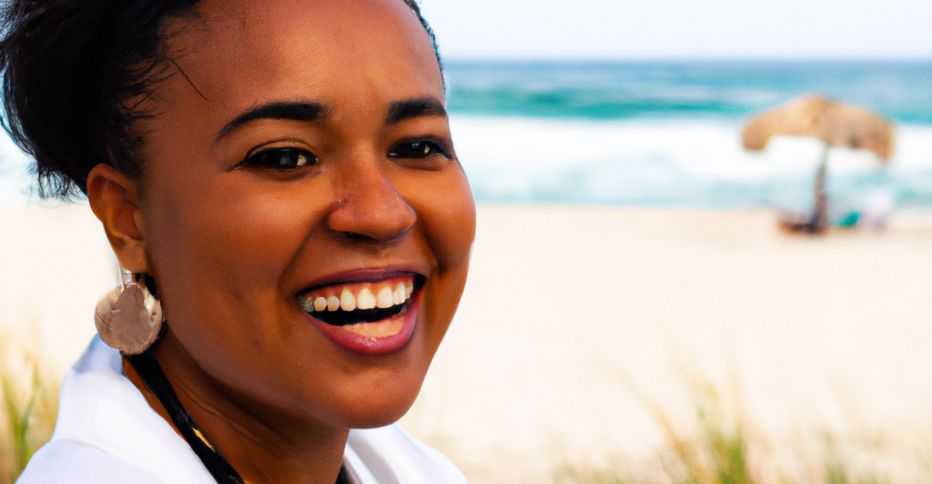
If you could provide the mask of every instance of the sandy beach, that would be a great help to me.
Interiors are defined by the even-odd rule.
[[[766,483],[782,477],[814,475],[800,455],[820,451],[827,434],[860,463],[886,475],[907,479],[929,469],[932,396],[932,220],[920,214],[902,214],[886,232],[835,233],[823,238],[789,237],[778,233],[770,211],[544,206],[480,206],[478,234],[470,279],[458,315],[415,406],[403,422],[408,429],[451,456],[474,482],[548,482],[564,467],[611,466],[650,481],[665,481],[660,457],[670,441],[657,417],[663,414],[678,433],[695,431],[697,405],[710,394],[701,387],[713,388],[724,416],[741,422],[757,444],[749,451]],[[99,225],[84,205],[54,209],[12,209],[0,214],[5,235],[0,240],[0,331],[5,339],[40,350],[49,367],[61,375],[93,336],[92,310],[98,298],[114,284],[113,261]]]
[[[507,482],[514,477],[540,481],[562,459],[577,465],[607,459],[629,460],[639,474],[667,441],[651,409],[659,406],[685,433],[695,419],[696,383],[708,382],[717,389],[725,412],[748,420],[750,429],[771,445],[760,458],[792,467],[823,430],[859,442],[878,443],[878,456],[891,454],[879,465],[899,473],[916,462],[911,449],[921,448],[923,430],[932,430],[932,354],[929,350],[932,309],[932,229],[920,216],[903,216],[885,233],[842,233],[819,239],[788,237],[778,233],[769,211],[708,211],[574,207],[485,207],[481,212],[473,270],[461,310],[408,425],[452,453],[478,482]]]

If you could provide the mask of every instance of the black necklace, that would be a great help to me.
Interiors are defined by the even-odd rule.
[[[148,351],[138,355],[126,355],[125,357],[140,376],[147,388],[154,394],[166,411],[179,432],[218,484],[244,484],[244,480],[219,452],[208,442],[204,435],[186,410],[179,401],[175,392],[155,358]],[[335,484],[350,484],[345,467],[341,467]]]

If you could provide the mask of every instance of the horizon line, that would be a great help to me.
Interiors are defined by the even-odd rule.
[[[525,56],[465,56],[457,55],[443,56],[444,62],[484,62],[493,63],[497,62],[526,63],[574,63],[647,62],[796,62],[800,63],[813,62],[901,62],[932,63],[932,54],[926,55],[880,56],[854,55],[824,56],[773,56],[769,55],[753,56],[738,55],[732,56],[667,56],[663,55],[653,56],[554,56],[550,57],[533,55]]]

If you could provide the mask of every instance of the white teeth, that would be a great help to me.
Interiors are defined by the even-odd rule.
[[[371,310],[375,308],[386,309],[406,303],[411,297],[414,289],[413,280],[402,281],[390,283],[365,283],[354,286],[350,285],[341,288],[335,287],[322,294],[311,294],[301,300],[299,304],[308,313],[329,311],[334,312],[338,311]],[[331,291],[340,291],[332,295]]]
[[[385,286],[379,290],[377,298],[377,307],[383,309],[388,308],[396,304],[393,299],[393,294],[392,290],[389,286]]]
[[[344,311],[352,311],[356,309],[356,299],[354,295],[345,287],[340,294],[340,308]]]
[[[359,293],[356,300],[357,303],[356,308],[362,310],[367,310],[375,308],[377,302],[375,297],[373,293],[367,288],[363,288]]]

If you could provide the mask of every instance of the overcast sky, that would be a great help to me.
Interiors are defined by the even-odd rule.
[[[451,58],[578,58],[727,57],[878,57],[882,58],[921,57],[932,58],[932,0],[639,0],[420,0],[425,14],[435,27],[444,54]]]

